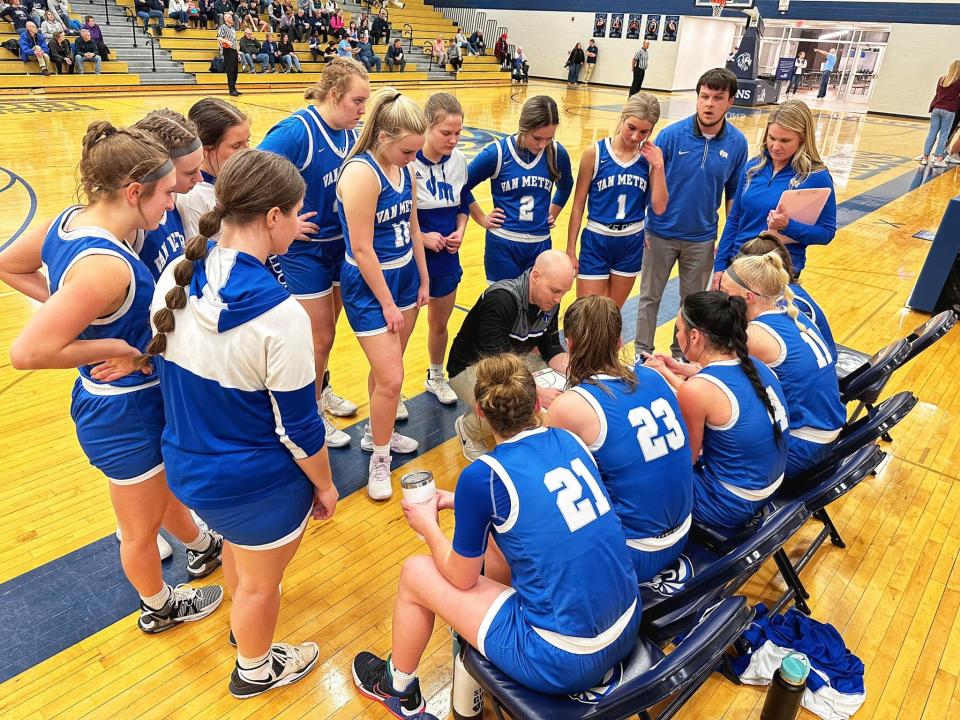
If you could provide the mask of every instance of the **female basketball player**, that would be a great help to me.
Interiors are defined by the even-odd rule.
[[[165,149],[147,134],[98,121],[90,124],[84,137],[79,173],[88,205],[69,207],[39,232],[25,234],[0,255],[1,278],[12,287],[43,303],[11,348],[11,362],[17,369],[78,368],[79,374],[72,395],[71,412],[81,447],[91,463],[110,479],[110,494],[121,532],[120,556],[125,575],[141,597],[138,625],[145,633],[157,633],[207,616],[219,606],[223,592],[219,586],[172,588],[164,582],[156,540],[161,525],[187,545],[187,571],[191,577],[203,577],[219,566],[222,542],[218,536],[200,531],[186,507],[172,497],[166,481],[160,441],[165,419],[158,378],[149,366],[138,372],[133,364],[149,340],[149,305],[155,285],[151,273],[122,238],[157,228],[165,212],[172,210],[176,173]],[[49,289],[38,269],[46,267]]]
[[[773,251],[777,254],[791,279],[789,287],[793,294],[793,300],[799,311],[814,323],[824,341],[830,349],[832,354],[836,356],[836,345],[827,319],[820,307],[802,285],[796,281],[793,270],[792,259],[785,246],[774,235],[767,233],[762,233],[758,237],[745,243],[741,248],[738,256],[764,255]]]
[[[286,254],[277,258],[290,294],[299,300],[310,317],[314,343],[318,408],[337,416],[349,416],[356,413],[356,404],[335,395],[330,387],[322,388],[335,333],[336,321],[342,307],[339,285],[344,253],[343,234],[336,209],[336,183],[342,162],[356,141],[355,127],[363,114],[370,91],[367,73],[362,64],[349,58],[336,58],[326,66],[318,83],[306,91],[305,97],[313,102],[305,109],[296,111],[269,131],[258,148],[282,155],[295,164],[306,184],[303,221],[311,221],[316,230],[297,238]],[[350,442],[350,436],[333,425],[324,414],[327,445],[340,448]]]
[[[423,146],[426,121],[420,107],[391,87],[377,91],[370,103],[369,119],[340,174],[337,186],[338,209],[346,240],[346,255],[341,277],[341,290],[347,317],[369,362],[370,419],[361,442],[362,449],[373,452],[369,465],[368,492],[373,500],[391,497],[390,469],[391,453],[415,453],[419,442],[393,431],[403,377],[403,355],[420,307],[429,301],[429,281],[416,211],[416,194],[408,165]]]
[[[793,260],[794,272],[798,278],[805,265],[807,245],[827,245],[834,237],[836,230],[836,199],[832,177],[817,149],[814,118],[806,104],[798,100],[788,100],[770,113],[758,156],[747,162],[718,246],[714,266],[713,288],[717,290],[720,273],[727,268],[743,243],[768,229],[782,235]],[[830,192],[826,203],[815,222],[811,224],[800,222],[789,217],[780,204],[783,191],[808,188],[828,188]]]
[[[151,112],[133,126],[154,137],[168,152],[176,173],[176,183],[172,191],[178,195],[186,194],[201,181],[200,167],[203,161],[203,150],[195,124],[174,110],[160,109]],[[178,208],[174,208],[166,212],[157,229],[139,231],[133,243],[133,247],[156,281],[167,264],[182,254],[186,242],[183,223]]]
[[[425,382],[426,389],[444,404],[455,404],[457,399],[444,374],[444,363],[448,341],[447,325],[455,304],[457,287],[462,276],[459,254],[469,216],[469,206],[474,198],[463,189],[467,179],[467,161],[457,145],[463,126],[464,112],[456,97],[448,93],[437,93],[430,96],[425,105],[425,113],[428,125],[424,146],[413,162],[417,186],[417,217],[423,239],[430,284],[430,301],[428,307],[428,352],[430,365]]]
[[[787,454],[787,423],[784,394],[779,381],[769,368],[750,357],[747,347],[746,306],[742,299],[717,292],[699,292],[687,296],[680,308],[677,320],[678,341],[688,363],[679,363],[667,355],[647,356],[646,364],[660,371],[677,391],[677,398],[685,420],[694,461],[694,490],[693,517],[695,521],[718,527],[736,528],[750,520],[782,483]]]
[[[662,152],[648,140],[660,115],[659,102],[651,94],[641,92],[632,96],[624,106],[614,137],[605,139],[588,147],[581,159],[568,229],[567,252],[574,264],[578,265],[576,246],[581,227],[585,204],[589,201],[587,226],[582,230],[576,295],[607,295],[622,308],[641,269],[644,244],[643,227],[648,201],[654,213],[661,214],[666,210],[668,197]]]
[[[265,267],[267,254],[283,254],[298,233],[304,183],[294,165],[272,152],[247,151],[226,162],[217,180],[215,208],[201,219],[201,232],[189,240],[185,254],[160,280],[152,301],[153,320],[157,333],[147,351],[156,356],[168,416],[163,445],[172,491],[225,538],[224,572],[234,600],[230,626],[239,651],[228,689],[237,698],[247,698],[296,681],[314,667],[319,653],[316,643],[272,643],[279,609],[281,579],[298,546],[309,517],[328,518],[334,513],[338,495],[332,482],[322,423],[316,411],[311,336],[307,314]],[[215,246],[207,238],[223,228]]]
[[[465,190],[469,191],[485,180],[490,179],[494,209],[487,215],[475,201],[470,207],[472,218],[487,230],[484,253],[484,266],[488,282],[516,278],[532,267],[537,256],[543,251],[551,248],[550,232],[574,185],[569,156],[565,148],[554,140],[559,123],[557,103],[549,96],[541,95],[528,99],[522,108],[517,135],[492,142],[471,161]]]
[[[540,692],[567,693],[585,690],[600,681],[635,645],[641,611],[637,583],[620,526],[591,454],[577,437],[564,429],[539,427],[540,413],[535,381],[518,356],[507,354],[483,358],[477,365],[476,404],[494,430],[497,447],[468,466],[460,475],[455,495],[443,491],[425,504],[401,503],[409,525],[424,537],[432,554],[409,558],[403,565],[393,616],[392,653],[385,661],[366,651],[355,656],[352,673],[361,693],[384,704],[398,718],[427,718],[416,672],[438,616],[515,681]],[[437,510],[453,508],[457,522],[452,543],[438,526]]]
[[[641,365],[626,367],[619,359],[622,320],[619,308],[609,297],[592,296],[578,299],[565,311],[563,327],[569,355],[567,378],[568,389],[551,403],[547,421],[550,426],[565,428],[581,438],[593,454],[624,531],[639,583],[645,582],[673,563],[684,549],[691,522],[693,474],[686,428],[673,390],[657,372]]]
[[[737,258],[721,277],[721,290],[745,299],[749,323],[748,346],[750,354],[770,366],[782,384],[789,414],[790,438],[786,470],[786,478],[792,478],[825,457],[846,420],[845,408],[840,398],[836,368],[836,357],[825,342],[813,322],[797,311],[789,285],[789,276],[775,252],[760,256],[748,256]]]

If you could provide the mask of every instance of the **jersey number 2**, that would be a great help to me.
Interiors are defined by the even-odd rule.
[[[684,446],[685,438],[685,433],[667,399],[659,398],[652,402],[649,409],[642,406],[632,409],[628,414],[628,420],[637,430],[637,438],[646,463],[664,457],[670,450],[677,450]],[[656,418],[662,419],[667,430],[662,435]]]
[[[597,481],[580,458],[575,458],[568,467],[558,467],[546,473],[544,477],[544,484],[551,493],[556,492],[556,503],[570,531],[575,532],[610,511],[610,506]],[[586,483],[593,497],[593,502],[583,496],[583,488],[581,480]]]
[[[530,195],[522,196],[520,200],[519,213],[519,220],[525,222],[533,222],[533,214],[535,202],[534,197]]]

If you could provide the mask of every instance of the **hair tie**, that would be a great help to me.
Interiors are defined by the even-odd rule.
[[[223,218],[226,214],[226,209],[218,202],[213,206],[213,211]]]

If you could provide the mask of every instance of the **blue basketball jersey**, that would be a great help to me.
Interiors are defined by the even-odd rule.
[[[643,221],[646,213],[649,175],[649,166],[647,160],[638,152],[634,159],[625,164],[614,155],[610,138],[597,142],[593,175],[588,194],[588,220],[603,225],[639,223]]]
[[[149,313],[155,283],[151,273],[129,246],[102,228],[79,226],[67,231],[70,222],[83,208],[78,205],[65,210],[53,221],[42,244],[41,255],[42,262],[47,271],[50,293],[56,293],[70,268],[83,257],[94,255],[106,255],[122,259],[129,268],[130,280],[126,299],[121,307],[109,316],[99,318],[81,332],[78,340],[121,339],[141,351],[145,349],[152,336]],[[135,372],[111,383],[100,383],[90,377],[91,365],[78,368],[84,385],[106,387],[132,387],[156,381],[156,372],[149,375]]]
[[[148,231],[138,231],[134,249],[153,277],[156,282],[166,266],[173,260],[183,254],[186,242],[183,223],[179,211],[175,208],[166,212],[158,228]]]
[[[628,540],[653,538],[684,523],[689,517],[692,505],[692,460],[687,431],[675,394],[660,374],[639,364],[635,369],[638,384],[632,391],[622,379],[601,375],[594,377],[595,382],[585,382],[572,389],[591,405],[600,422],[600,435],[589,448],[596,460],[602,479],[621,522]]]
[[[505,219],[501,227],[489,231],[506,239],[531,241],[548,239],[550,235],[548,217],[555,183],[551,177],[546,149],[535,155],[517,147],[514,135],[494,141],[498,159],[496,172],[490,178],[493,206],[504,211]]]
[[[794,303],[800,312],[810,319],[819,331],[821,336],[826,343],[834,357],[836,357],[836,344],[826,317],[822,310],[802,285],[792,282],[789,286],[794,295]]]
[[[637,582],[621,527],[592,457],[581,441],[567,430],[542,427],[517,434],[464,469],[457,484],[457,527],[464,515],[482,514],[481,521],[491,525],[498,545],[511,568],[512,583],[521,600],[520,605],[526,622],[535,628],[570,637],[595,638],[619,624],[627,624],[634,613],[640,613]],[[499,497],[494,509],[489,506],[493,497]],[[469,502],[475,496],[481,502]]]
[[[771,418],[766,406],[757,395],[753,386],[737,360],[717,361],[705,367],[694,376],[709,381],[726,394],[732,409],[731,419],[723,426],[706,425],[704,429],[701,458],[699,463],[701,476],[709,482],[731,486],[749,491],[762,491],[782,479],[786,463],[788,422],[785,409],[786,401],[782,387],[775,374],[761,362],[751,359],[775,409],[775,417]],[[773,426],[775,421],[779,425],[783,440],[776,443]]]
[[[410,230],[410,218],[413,206],[413,185],[408,167],[401,168],[401,181],[399,186],[395,186],[385,174],[376,160],[370,153],[359,153],[347,163],[358,162],[366,164],[377,174],[381,189],[378,197],[374,220],[373,248],[381,265],[394,261],[399,261],[412,253],[412,244]],[[343,210],[338,202],[338,212],[346,243],[346,253],[347,261],[355,264],[351,247],[349,230]]]
[[[312,212],[318,213],[311,221],[317,224],[319,229],[312,239],[318,241],[339,240],[343,235],[338,215],[336,185],[343,162],[356,141],[356,133],[352,130],[334,130],[323,120],[317,107],[313,105],[295,112],[271,128],[257,149],[273,152],[287,158],[297,167],[306,184],[303,213]]]
[[[840,399],[836,366],[836,357],[823,340],[812,321],[801,313],[797,320],[807,329],[802,332],[784,310],[763,312],[750,324],[764,328],[776,341],[780,348],[779,358],[768,364],[780,381],[786,400],[791,434],[815,442],[828,442],[834,439],[828,436],[841,428],[846,419],[846,410]],[[817,431],[826,431],[826,435],[819,436]]]

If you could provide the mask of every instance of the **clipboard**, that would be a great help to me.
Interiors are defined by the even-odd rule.
[[[541,388],[552,389],[563,391],[566,386],[566,377],[562,374],[551,368],[546,368],[532,373],[537,386]]]
[[[790,219],[800,223],[810,225],[816,223],[826,204],[831,192],[830,188],[807,188],[788,190],[784,191],[779,200],[778,205]]]

